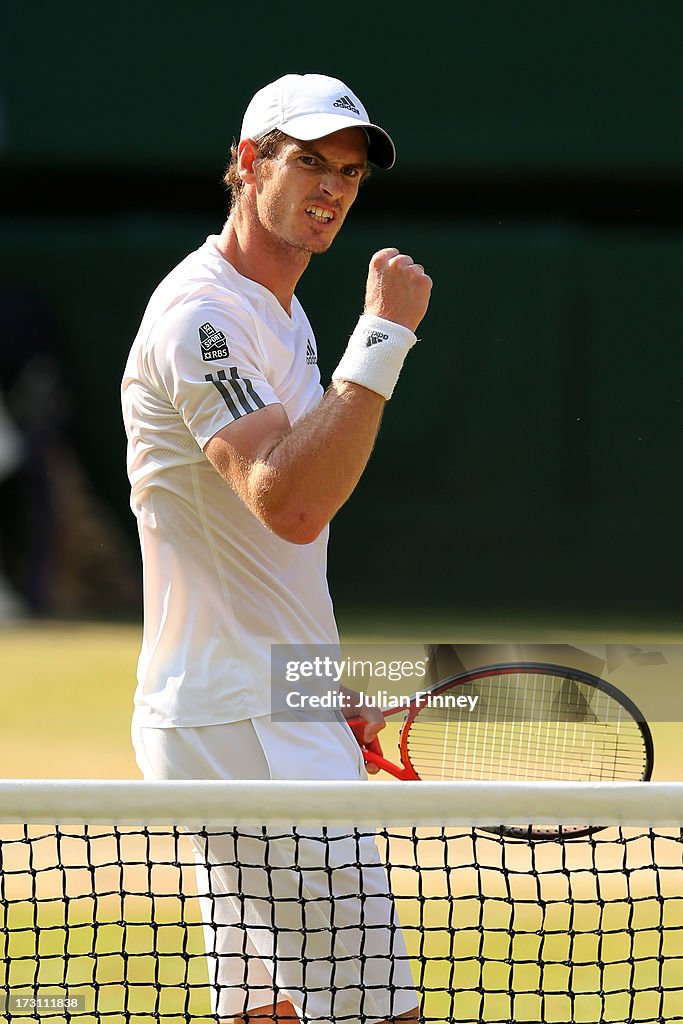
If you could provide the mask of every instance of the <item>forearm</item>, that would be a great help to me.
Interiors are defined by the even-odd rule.
[[[279,536],[293,543],[306,544],[312,542],[353,492],[372,452],[385,402],[391,397],[405,357],[416,340],[414,333],[426,310],[431,284],[422,267],[392,248],[377,252],[370,262],[365,310],[332,377],[332,383],[317,408],[292,428],[283,405],[271,404],[238,419],[217,433],[204,448],[207,458],[258,519]]]
[[[343,381],[334,381],[316,409],[260,454],[251,467],[246,482],[246,502],[264,523],[280,535],[296,543],[308,543],[315,539],[353,492],[367,463],[376,438],[385,402],[382,396],[359,385]]]
[[[320,405],[311,415],[268,447],[263,460],[252,467],[251,482],[256,507],[262,505],[266,494],[269,513],[278,512],[278,522],[273,527],[279,534],[300,543],[308,543],[316,537],[354,490],[365,467],[374,443],[385,402],[391,397],[406,355],[416,340],[410,327],[370,314],[364,314],[359,321]]]

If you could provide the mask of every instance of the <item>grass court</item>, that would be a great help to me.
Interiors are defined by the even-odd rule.
[[[628,845],[615,845],[607,831],[598,843],[604,873],[599,879],[591,869],[590,844],[577,842],[564,855],[558,846],[505,843],[481,834],[450,839],[444,872],[426,842],[424,872],[399,867],[391,875],[417,984],[429,990],[423,1007],[427,1018],[466,1021],[578,1022],[683,1019],[683,904],[681,844],[665,837],[652,844],[633,830]],[[167,1024],[208,1015],[202,933],[196,903],[177,899],[177,891],[192,892],[194,881],[189,852],[186,868],[169,867],[168,849],[159,846],[159,866],[126,878],[127,897],[115,895],[121,879],[103,839],[98,856],[97,899],[90,895],[92,872],[78,867],[80,840],[65,848],[69,871],[40,874],[40,892],[32,887],[27,843],[4,842],[3,869],[6,873],[1,938],[13,992],[35,983],[85,996],[86,1012],[74,1020],[138,1024],[158,1016]],[[0,729],[0,773],[7,778],[139,778],[129,739],[129,723],[140,629],[131,625],[84,623],[28,623],[1,631],[3,723]],[[448,638],[449,622],[412,624],[359,618],[346,623],[346,640]],[[681,779],[679,722],[651,722],[656,752],[655,779]],[[473,620],[463,623],[458,639],[475,642],[516,640],[519,624],[505,624],[493,630]],[[679,637],[668,631],[593,632],[594,642],[679,643]],[[537,625],[534,638],[540,642],[571,642],[576,626],[561,632]],[[33,866],[55,854],[48,837],[33,849]],[[396,839],[389,854],[389,861],[410,863],[402,840]],[[667,869],[661,876],[646,865],[653,860]],[[573,878],[572,900],[567,899],[567,870]],[[3,829],[7,840],[20,838],[16,830]],[[59,898],[65,884],[70,898],[67,905]],[[387,736],[385,749],[394,751],[393,736]],[[40,1019],[60,1019],[52,1010]],[[542,974],[536,960],[546,961]]]

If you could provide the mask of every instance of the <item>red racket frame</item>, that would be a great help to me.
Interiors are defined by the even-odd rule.
[[[643,736],[646,754],[646,764],[641,781],[647,781],[651,778],[654,759],[654,752],[651,734],[643,715],[633,701],[611,684],[589,673],[556,664],[518,662],[493,665],[458,674],[427,690],[418,692],[411,697],[407,717],[401,728],[399,747],[401,766],[397,765],[384,756],[380,742],[377,738],[367,746],[362,739],[367,720],[357,717],[347,720],[361,749],[365,762],[376,765],[401,781],[422,781],[410,762],[408,750],[408,737],[411,725],[422,709],[427,706],[426,699],[442,694],[455,686],[487,677],[504,675],[516,671],[534,674],[551,674],[586,683],[608,694],[624,707],[639,725]],[[398,707],[382,711],[385,718],[395,714],[405,713],[406,707]]]

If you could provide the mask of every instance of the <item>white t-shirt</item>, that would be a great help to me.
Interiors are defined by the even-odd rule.
[[[317,405],[322,395],[314,336],[303,309],[294,297],[291,318],[268,289],[240,275],[221,255],[213,235],[163,280],[151,298],[129,356],[122,384],[122,407],[127,436],[132,509],[137,517],[144,569],[144,630],[135,698],[136,716],[140,724],[163,727],[214,725],[270,713],[270,644],[336,644],[339,640],[326,578],[327,529],[310,545],[295,545],[279,538],[260,523],[211,466],[202,450],[210,438],[232,421],[268,404],[282,403],[293,425]]]

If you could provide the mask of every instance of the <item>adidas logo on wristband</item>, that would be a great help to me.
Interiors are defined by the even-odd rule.
[[[391,398],[406,354],[417,340],[413,332],[407,327],[370,314],[362,314],[351,336],[346,350],[332,377],[333,381],[342,380],[358,384],[380,395],[387,400]],[[381,351],[374,354],[369,350],[382,343]]]

